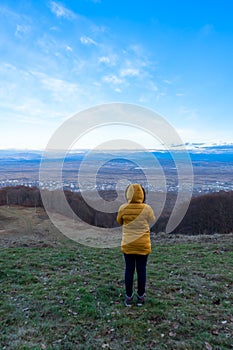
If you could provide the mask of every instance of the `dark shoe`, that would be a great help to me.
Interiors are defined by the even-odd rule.
[[[132,306],[133,302],[133,295],[130,297],[129,298],[126,294],[124,302],[125,306],[130,307]]]
[[[145,294],[142,296],[137,295],[137,306],[141,306],[144,305],[145,301]]]

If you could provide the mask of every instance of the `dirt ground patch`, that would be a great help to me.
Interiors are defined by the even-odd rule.
[[[42,208],[28,208],[16,206],[0,206],[0,248],[15,247],[30,247],[53,246],[62,245],[67,239],[52,223],[46,213]],[[229,234],[197,235],[190,236],[184,235],[160,233],[158,234],[152,233],[151,237],[154,244],[174,244],[197,243],[206,243],[229,242],[229,244],[233,244],[233,233]],[[94,227],[89,230],[91,232],[84,231],[83,224],[81,223],[76,223],[76,228],[85,235],[89,235],[89,238],[95,239],[94,234],[97,240],[99,234],[98,229]],[[64,225],[66,225],[66,218],[61,216],[59,217],[64,221]],[[117,237],[115,242],[119,241],[119,237]]]
[[[52,246],[60,244],[64,236],[53,226],[48,217],[45,211],[41,208],[27,208],[15,206],[0,206],[0,248],[24,246],[32,247],[35,246]]]

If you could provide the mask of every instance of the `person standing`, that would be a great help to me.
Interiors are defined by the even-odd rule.
[[[150,226],[155,220],[153,209],[145,203],[145,191],[140,184],[130,184],[127,188],[125,194],[127,202],[121,205],[118,211],[117,218],[118,225],[122,225],[122,232],[121,251],[123,252],[125,261],[125,289],[126,293],[124,302],[125,306],[132,306],[134,294],[133,288],[134,274],[136,267],[137,275],[137,305],[142,306],[145,301],[146,275],[146,269],[148,256],[151,252]]]

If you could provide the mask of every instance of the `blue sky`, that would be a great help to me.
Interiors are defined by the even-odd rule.
[[[232,142],[233,114],[233,6],[230,0],[176,1],[160,0],[128,1],[99,0],[55,1],[43,0],[36,2],[31,0],[5,1],[0,0],[0,115],[1,121],[0,148],[43,149],[54,131],[70,116],[87,108],[104,103],[115,102],[131,103],[149,108],[162,115],[174,127],[185,142]]]

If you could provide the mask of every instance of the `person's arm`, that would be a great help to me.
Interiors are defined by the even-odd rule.
[[[123,225],[123,223],[122,212],[121,207],[118,212],[116,220],[119,225]]]
[[[149,206],[148,207],[149,211],[148,209],[148,221],[150,225],[152,223],[155,222],[156,219],[152,208]]]

